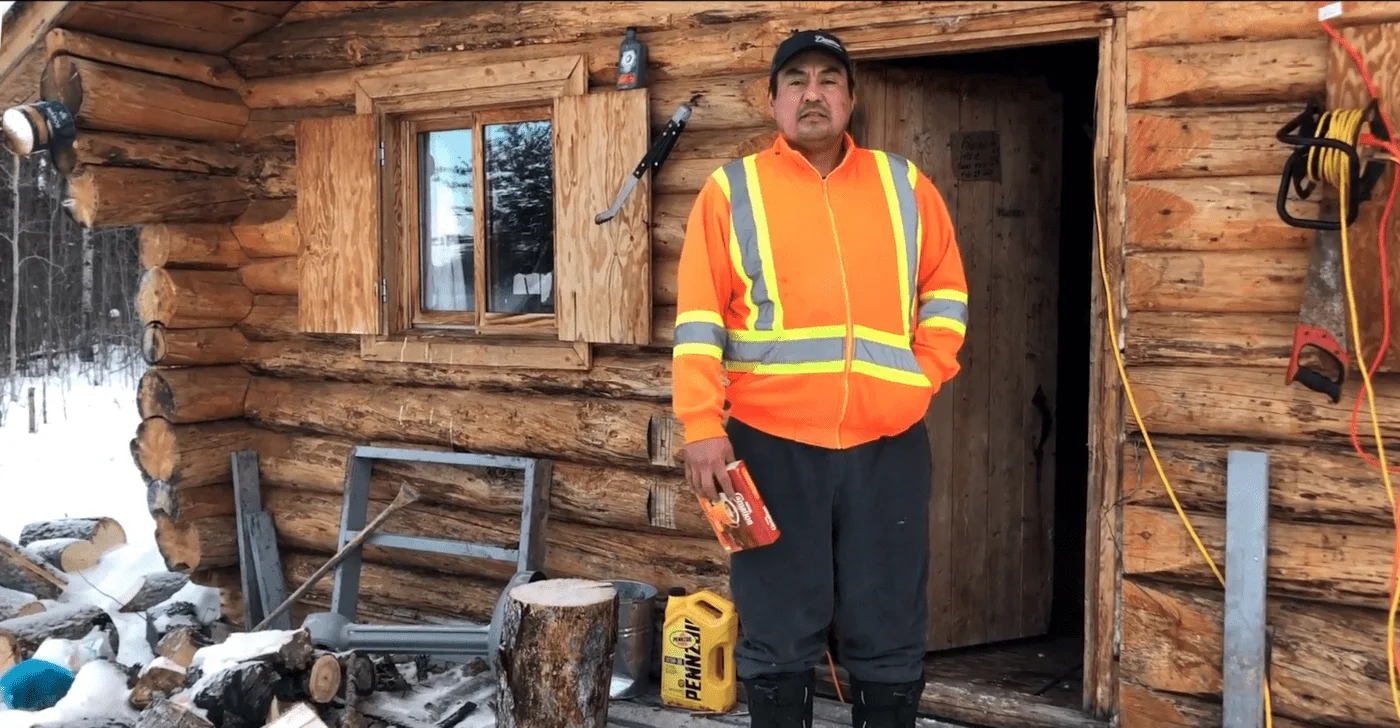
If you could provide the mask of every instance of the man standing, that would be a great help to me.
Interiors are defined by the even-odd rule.
[[[738,677],[745,685],[753,727],[806,726],[810,724],[815,669],[831,645],[850,676],[854,726],[859,728],[912,727],[922,687],[927,627],[928,509],[932,474],[930,445],[923,419],[933,394],[956,373],[967,320],[967,287],[949,213],[931,181],[901,156],[857,147],[846,129],[855,100],[852,65],[842,43],[827,32],[796,33],[777,47],[770,70],[770,108],[780,133],[771,148],[724,165],[709,178],[690,213],[680,265],[673,370],[673,406],[686,431],[684,455],[689,483],[704,498],[732,492],[724,466],[735,458],[744,460],[782,535],[773,545],[732,555],[730,585],[743,633],[735,654]]]

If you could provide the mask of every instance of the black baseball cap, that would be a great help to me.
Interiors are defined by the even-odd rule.
[[[852,63],[844,44],[834,35],[825,31],[810,30],[796,32],[783,41],[777,48],[773,56],[770,68],[770,94],[774,92],[776,85],[776,74],[787,62],[800,53],[810,50],[818,50],[826,52],[839,60],[846,70],[849,81],[850,88],[854,89],[854,77]]]

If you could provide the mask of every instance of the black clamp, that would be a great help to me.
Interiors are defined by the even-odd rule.
[[[1288,188],[1291,184],[1299,199],[1307,200],[1318,186],[1312,181],[1324,178],[1322,172],[1316,165],[1323,155],[1313,155],[1313,167],[1308,166],[1310,151],[1314,148],[1333,149],[1346,154],[1349,160],[1348,201],[1345,219],[1348,225],[1355,223],[1360,204],[1368,199],[1374,187],[1384,172],[1384,162],[1370,159],[1363,168],[1355,145],[1327,136],[1329,129],[1323,127],[1323,111],[1320,103],[1310,99],[1304,111],[1284,125],[1277,133],[1278,141],[1296,147],[1285,163],[1277,198],[1277,212],[1287,224],[1297,227],[1319,230],[1340,230],[1340,221],[1300,218],[1291,215],[1287,209]],[[1373,99],[1363,111],[1363,116],[1369,119],[1370,134],[1381,141],[1389,141],[1389,136],[1377,112],[1377,101]]]

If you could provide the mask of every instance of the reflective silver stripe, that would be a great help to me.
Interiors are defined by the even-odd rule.
[[[774,320],[774,308],[768,294],[758,243],[758,235],[743,160],[739,159],[726,164],[722,168],[728,180],[730,192],[731,219],[737,239],[737,246],[740,250],[743,272],[752,283],[750,295],[758,310],[754,328],[761,330],[772,330]]]
[[[966,326],[968,322],[968,306],[960,301],[939,299],[934,298],[927,301],[920,307],[918,314],[918,321],[923,321],[936,316],[954,320]]]
[[[725,360],[735,362],[780,363],[793,364],[842,360],[844,353],[844,338],[821,338],[764,342],[753,342],[731,341],[725,346]]]
[[[700,343],[723,347],[728,339],[727,333],[724,328],[708,322],[688,322],[675,326],[673,337],[675,344],[690,343]]]
[[[906,258],[908,263],[907,276],[911,299],[917,300],[918,253],[919,249],[918,233],[919,227],[918,212],[913,189],[909,180],[909,162],[899,155],[886,153],[888,160],[902,220]]]
[[[915,374],[922,374],[922,370],[910,349],[893,346],[860,338],[854,340],[853,359],[889,368],[909,372]]]

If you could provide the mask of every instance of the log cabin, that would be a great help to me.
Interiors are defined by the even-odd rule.
[[[17,2],[4,16],[0,88],[4,108],[64,110],[70,128],[29,153],[51,154],[66,179],[68,211],[85,226],[139,226],[144,271],[139,297],[147,361],[131,455],[149,487],[157,540],[168,565],[222,591],[230,618],[242,613],[230,452],[252,450],[289,590],[335,552],[347,455],[358,443],[516,455],[552,463],[545,569],[550,575],[638,579],[658,588],[726,592],[727,561],[683,481],[679,429],[668,408],[676,268],[692,198],[715,167],[771,143],[765,71],[775,43],[794,29],[825,28],[841,36],[857,59],[856,142],[905,155],[936,183],[952,214],[973,293],[962,373],[937,394],[927,416],[934,454],[927,713],[969,723],[1006,726],[1219,725],[1227,702],[1227,593],[1202,552],[1224,569],[1231,452],[1267,454],[1266,677],[1274,725],[1381,726],[1397,720],[1385,652],[1395,523],[1355,365],[1337,401],[1285,379],[1315,234],[1282,219],[1275,202],[1291,149],[1277,134],[1315,100],[1325,108],[1361,108],[1369,100],[1360,73],[1309,2],[566,2],[214,2]],[[484,560],[366,547],[360,585],[360,619],[401,623],[484,618],[512,569]],[[453,466],[382,463],[372,471],[371,516],[408,481],[426,496],[391,520],[394,531],[511,545],[520,523],[519,477]],[[1400,5],[1345,1],[1329,21],[1368,64],[1389,117],[1400,117]],[[1387,169],[1350,229],[1361,359],[1381,351],[1388,293],[1380,287],[1379,215],[1393,178]],[[640,181],[612,222],[594,224],[680,103],[693,112],[669,159]],[[1390,339],[1372,385],[1379,434],[1400,434],[1400,338]],[[618,48],[629,27],[648,48],[642,88],[618,89]],[[294,619],[328,607],[327,580],[294,607]],[[1323,202],[1293,198],[1294,215],[1319,215]]]

